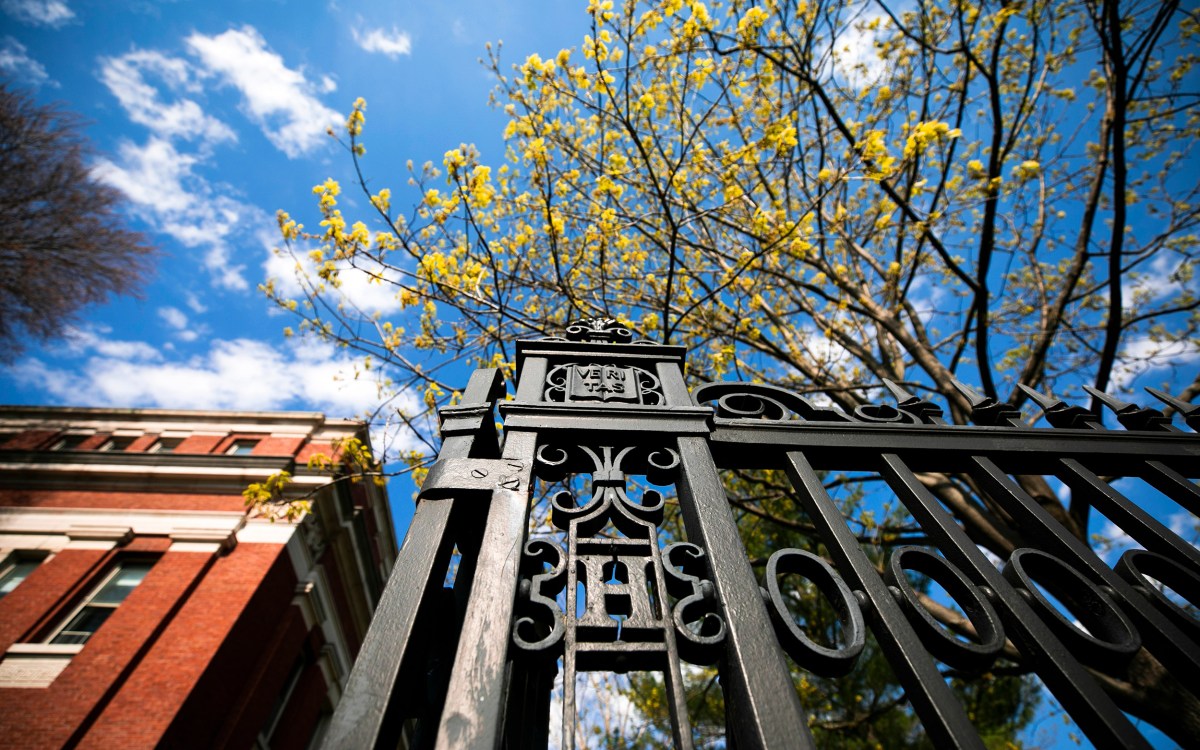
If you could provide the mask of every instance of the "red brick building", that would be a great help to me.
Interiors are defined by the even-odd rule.
[[[386,494],[370,483],[335,482],[306,470],[307,457],[350,435],[367,440],[363,425],[310,413],[202,412],[24,407],[0,407],[0,745],[13,748],[309,747],[336,703],[398,550]],[[242,489],[281,469],[294,473],[296,493],[315,492],[315,512],[298,523],[276,522],[243,508]]]

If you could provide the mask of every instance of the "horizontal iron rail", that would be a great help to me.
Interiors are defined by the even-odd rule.
[[[1104,474],[1140,476],[1148,471],[1147,462],[1157,462],[1162,484],[1178,483],[1180,477],[1200,477],[1200,437],[1190,433],[1137,433],[1131,432],[944,425],[882,425],[858,423],[797,423],[784,425],[717,419],[710,438],[717,463],[724,468],[752,468],[783,467],[788,450],[801,450],[816,469],[872,470],[883,452],[902,455],[914,471],[969,471],[974,456],[987,456],[1009,472],[1028,474],[1055,474],[1062,459],[1073,459],[1089,467],[1100,467]],[[1200,492],[1193,484],[1192,493]]]

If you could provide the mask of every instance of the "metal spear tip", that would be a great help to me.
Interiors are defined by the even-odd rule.
[[[1096,399],[1110,408],[1116,415],[1118,420],[1126,429],[1133,430],[1168,431],[1175,429],[1170,424],[1170,418],[1158,410],[1123,401],[1095,388],[1086,385],[1082,387]]]
[[[1156,398],[1173,408],[1186,417],[1200,416],[1200,404],[1195,404],[1184,401],[1152,387],[1146,387],[1145,390]]]
[[[984,395],[952,376],[951,380],[954,387],[968,399],[971,407],[971,420],[977,424],[987,426],[1012,425],[1020,416],[1020,412],[1009,403],[1000,401],[990,396]]]
[[[913,401],[921,401],[919,398],[891,380],[886,378],[881,378],[882,382],[900,404],[904,404]]]
[[[1052,395],[1046,395],[1022,383],[1018,383],[1017,387],[1025,393],[1032,399],[1045,411],[1055,408],[1069,406],[1064,401]]]
[[[916,417],[924,423],[939,423],[944,411],[936,404],[923,399],[909,392],[892,380],[885,378],[880,378],[885,386],[891,393],[898,403],[899,409]]]
[[[1099,417],[1087,409],[1081,406],[1069,404],[1053,395],[1043,394],[1025,384],[1017,383],[1018,387],[1035,401],[1043,410],[1046,419],[1053,427],[1067,427],[1074,428],[1085,427],[1090,423],[1099,423]]]
[[[959,380],[955,377],[951,375],[951,380],[952,384],[963,396],[967,398],[970,404],[973,409],[989,405],[989,402],[994,402],[995,400],[983,394]]]
[[[1083,389],[1118,414],[1124,413],[1143,408],[1135,404],[1123,401],[1103,391],[1087,385],[1083,385]]]

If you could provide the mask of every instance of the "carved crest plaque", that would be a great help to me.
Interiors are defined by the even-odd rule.
[[[570,400],[590,400],[640,402],[638,378],[634,368],[609,365],[575,365],[570,374],[568,390]]]

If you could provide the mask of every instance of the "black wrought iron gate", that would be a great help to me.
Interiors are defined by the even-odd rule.
[[[832,677],[853,671],[868,630],[885,656],[934,747],[983,747],[963,707],[939,670],[939,664],[968,672],[986,670],[1004,649],[1015,649],[1097,747],[1145,747],[1145,741],[1087,668],[1111,669],[1144,647],[1200,696],[1200,622],[1151,583],[1158,580],[1192,603],[1200,603],[1200,552],[1109,484],[1108,476],[1140,477],[1193,515],[1200,515],[1200,408],[1177,403],[1193,433],[1179,430],[1159,411],[1109,400],[1125,430],[1107,430],[1086,410],[1041,398],[1051,429],[1026,428],[1008,406],[972,395],[975,426],[947,425],[939,407],[886,383],[899,402],[843,412],[769,386],[733,382],[686,388],[681,347],[639,342],[612,320],[571,325],[565,337],[518,342],[516,399],[509,401],[497,370],[475,371],[460,404],[440,411],[443,448],[425,481],[406,540],[323,746],[327,748],[545,748],[551,722],[563,722],[562,747],[572,747],[576,717],[575,674],[593,670],[659,672],[668,701],[674,746],[692,747],[680,662],[717,665],[726,713],[727,748],[808,747],[813,739],[793,682],[794,668]],[[718,468],[784,469],[831,560],[793,548],[773,551],[760,578],[748,558]],[[924,532],[925,546],[898,548],[882,571],[870,558],[819,478],[826,470],[878,473]],[[1013,480],[1019,474],[1056,475],[1141,545],[1111,568]],[[1002,509],[1027,544],[994,564],[921,480],[921,472],[951,472],[968,477]],[[776,580],[785,572],[808,578],[837,611],[842,637],[833,645],[812,638],[789,612]],[[923,608],[905,573],[914,570],[938,582],[970,620],[975,638],[956,638]],[[547,524],[565,534],[564,543],[529,531],[534,487],[560,487]],[[677,499],[687,541],[662,539],[664,494]],[[551,690],[561,669],[563,716],[551,717]],[[1082,620],[1083,632],[1046,599],[1048,590]],[[502,441],[494,423],[496,407],[504,424]]]

